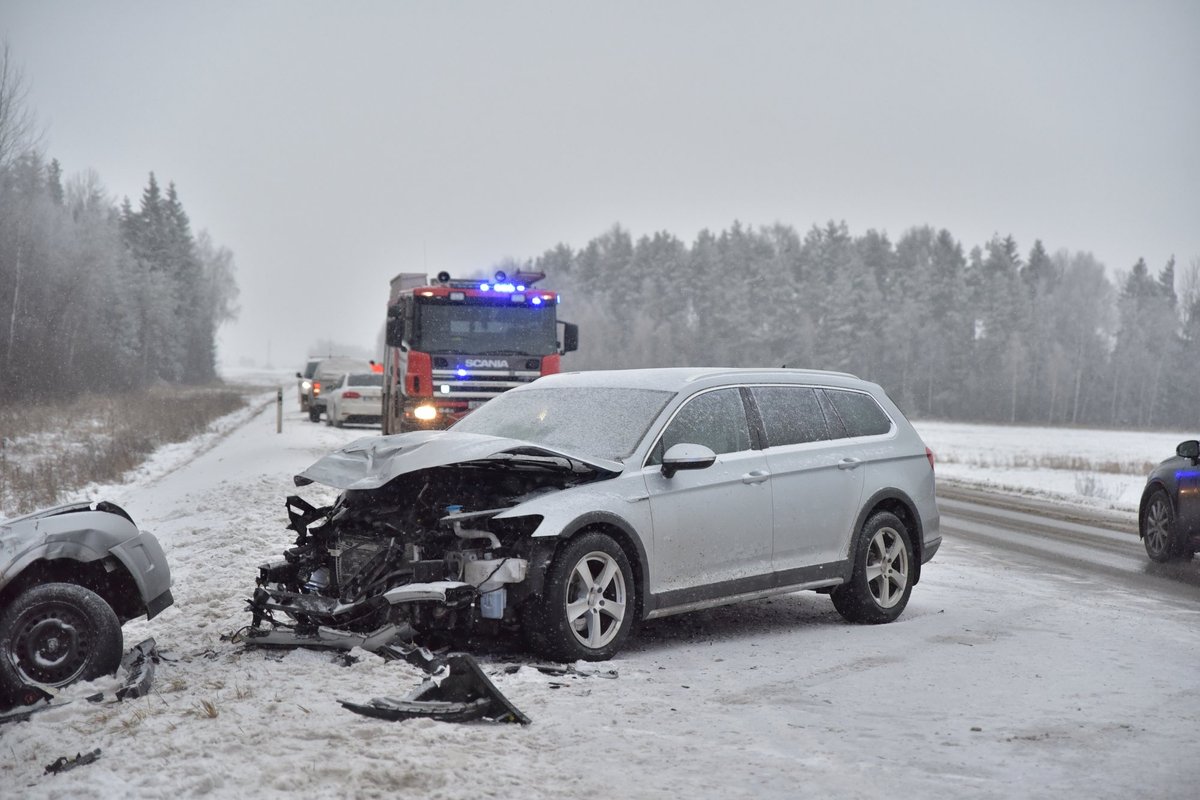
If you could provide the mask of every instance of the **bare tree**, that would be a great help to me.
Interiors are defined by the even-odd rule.
[[[28,86],[22,69],[13,63],[9,44],[6,40],[0,49],[0,167],[7,165],[21,155],[39,146],[43,135],[37,124],[36,116],[27,104]]]

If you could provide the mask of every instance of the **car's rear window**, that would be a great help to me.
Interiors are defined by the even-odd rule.
[[[844,425],[849,437],[885,434],[891,430],[892,423],[890,419],[880,407],[875,399],[867,393],[825,389],[826,394]]]
[[[372,386],[383,387],[383,374],[367,373],[365,374],[351,374],[348,379],[347,385],[352,386]]]

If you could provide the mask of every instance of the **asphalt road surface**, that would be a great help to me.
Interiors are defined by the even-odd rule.
[[[938,503],[945,540],[976,543],[992,550],[996,556],[1030,567],[1048,569],[1101,579],[1139,592],[1200,603],[1200,560],[1160,564],[1149,561],[1137,532],[1137,520],[1134,514],[1071,507],[1031,498],[980,491],[953,485],[938,485]]]

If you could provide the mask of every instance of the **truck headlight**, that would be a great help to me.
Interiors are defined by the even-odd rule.
[[[416,418],[423,421],[429,421],[435,419],[437,416],[437,410],[434,406],[428,405],[422,405],[415,408],[413,413]]]

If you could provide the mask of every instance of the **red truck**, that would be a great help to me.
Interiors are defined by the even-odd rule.
[[[578,326],[557,319],[558,293],[533,286],[545,273],[518,272],[511,277],[500,271],[491,279],[457,280],[444,271],[431,281],[422,273],[401,273],[392,279],[387,312],[382,431],[385,435],[419,429],[445,428],[496,395],[544,375],[560,372],[561,355],[578,349]]]

